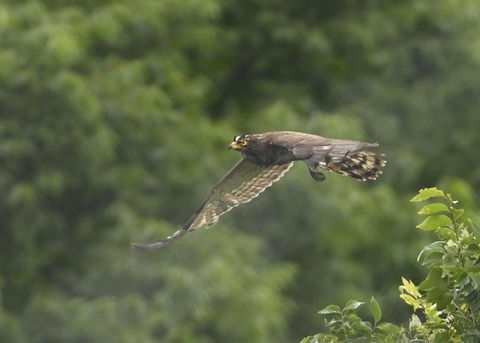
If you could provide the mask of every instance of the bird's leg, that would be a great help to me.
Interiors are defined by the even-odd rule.
[[[310,174],[312,178],[316,181],[324,181],[326,179],[325,175],[321,172],[316,170],[310,170]]]
[[[312,178],[316,181],[324,181],[326,178],[323,172],[319,171],[318,169],[319,163],[317,162],[312,166],[314,167],[309,166],[309,171]]]

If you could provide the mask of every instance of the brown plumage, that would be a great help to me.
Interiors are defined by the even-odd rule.
[[[374,180],[382,173],[379,168],[385,165],[384,155],[364,150],[364,149],[378,146],[378,144],[355,141],[332,139],[306,133],[286,131],[278,131],[259,134],[236,136],[228,149],[241,152],[243,157],[215,186],[200,207],[180,230],[165,239],[149,244],[131,244],[137,250],[162,248],[190,232],[203,226],[209,227],[215,224],[221,215],[234,207],[247,202],[256,197],[274,182],[280,179],[291,167],[294,161],[301,160],[305,162],[312,177],[317,181],[322,181],[326,178],[319,168],[331,171],[354,178],[360,181]]]

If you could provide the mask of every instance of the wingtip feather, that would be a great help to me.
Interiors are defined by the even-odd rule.
[[[157,241],[152,243],[146,244],[132,243],[131,246],[133,250],[140,251],[151,250],[160,249],[172,243],[187,233],[189,231],[186,229],[181,229],[176,232],[171,236],[170,236],[165,239]]]

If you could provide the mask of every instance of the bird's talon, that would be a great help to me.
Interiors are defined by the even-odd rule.
[[[310,174],[312,178],[316,181],[323,181],[327,178],[325,176],[322,172],[316,170],[310,170]]]

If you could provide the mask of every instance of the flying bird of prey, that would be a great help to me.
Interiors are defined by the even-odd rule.
[[[383,167],[386,162],[383,158],[383,154],[368,151],[364,149],[378,146],[378,144],[347,140],[331,139],[311,134],[287,131],[277,131],[260,134],[248,134],[235,137],[228,149],[240,152],[243,157],[236,165],[221,178],[198,209],[181,229],[165,239],[149,244],[141,244],[133,243],[132,247],[140,250],[161,248],[166,246],[190,232],[204,226],[209,228],[216,223],[222,214],[243,203],[248,202],[256,197],[274,182],[280,179],[292,166],[294,161],[303,161],[307,166],[310,174],[315,181],[322,181],[326,178],[320,169],[331,171],[354,178],[360,181],[374,180],[382,173],[379,167]]]

